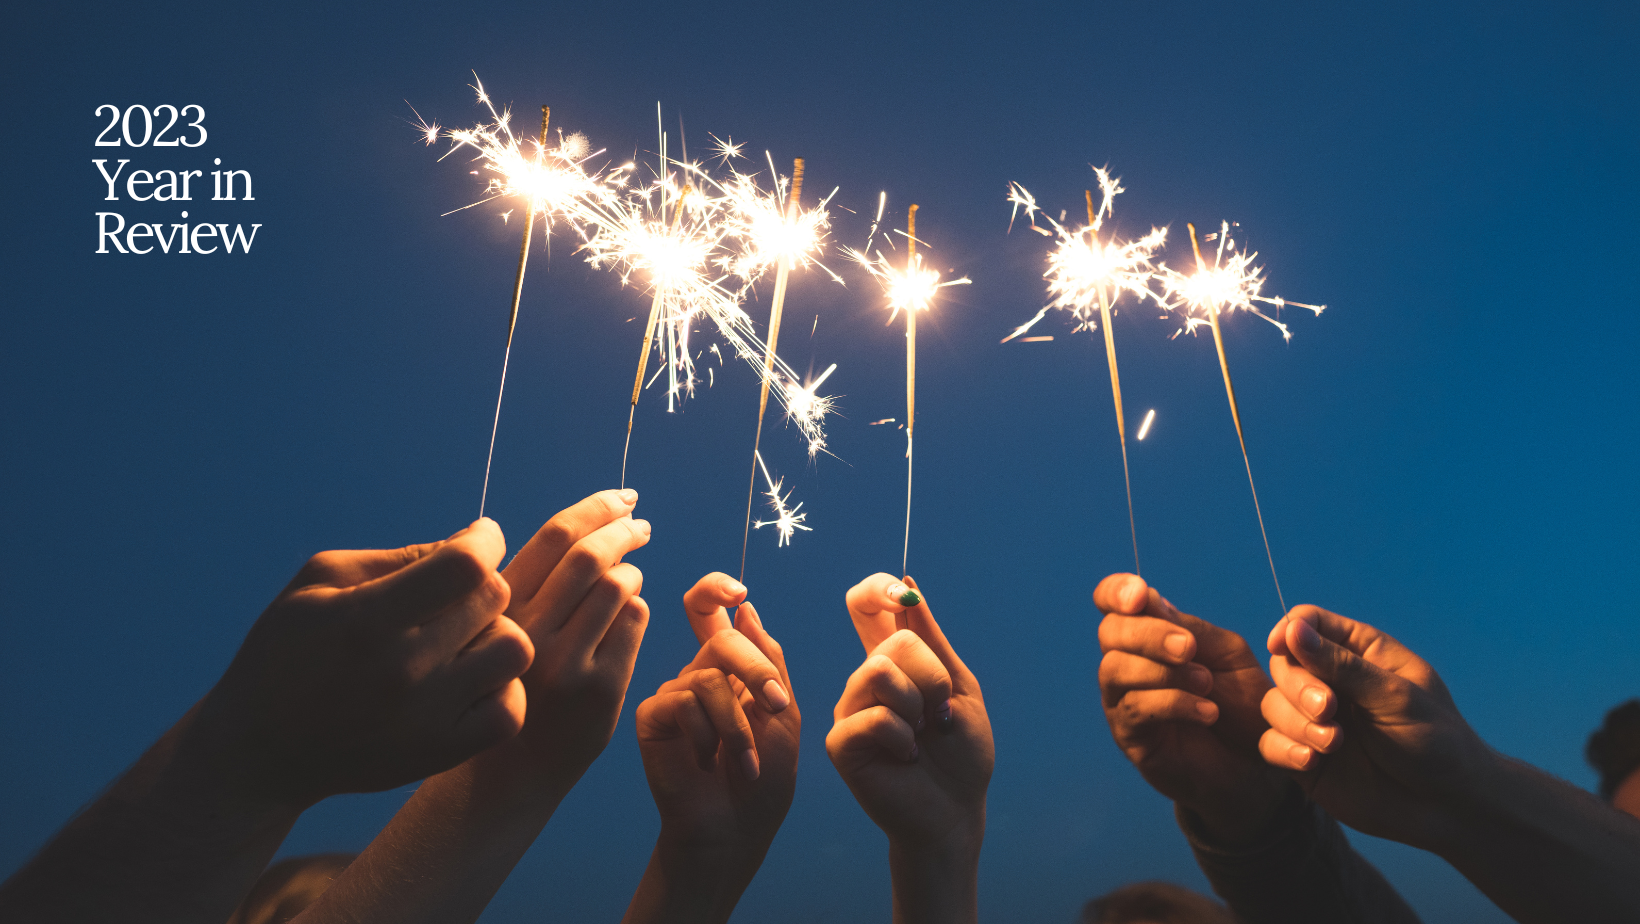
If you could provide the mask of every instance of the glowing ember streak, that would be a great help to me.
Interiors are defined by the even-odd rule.
[[[1150,409],[1147,414],[1137,434],[1137,440],[1144,440],[1155,418],[1156,414],[1155,409]]]
[[[754,528],[761,528],[766,525],[775,526],[778,537],[777,547],[789,545],[795,530],[812,531],[811,527],[804,525],[806,513],[799,513],[802,506],[801,501],[795,507],[788,509],[786,504],[791,492],[782,495],[780,491],[784,480],[777,481],[771,478],[760,454],[754,451],[754,456],[768,484],[768,489],[765,493],[776,518],[770,521],[759,520],[754,523]]]

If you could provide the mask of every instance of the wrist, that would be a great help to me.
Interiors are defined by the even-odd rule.
[[[1296,783],[1282,775],[1278,777],[1266,777],[1257,783],[1216,798],[1177,803],[1194,819],[1201,835],[1214,846],[1230,850],[1242,849],[1264,841],[1295,818],[1303,803],[1302,793]]]
[[[625,924],[648,924],[665,921],[669,924],[717,924],[728,921],[740,897],[760,866],[767,845],[752,850],[717,838],[704,838],[696,834],[682,834],[663,825],[649,863],[625,918]]]
[[[930,838],[890,837],[889,861],[893,884],[894,920],[897,924],[919,924],[923,922],[962,923],[976,921],[978,868],[984,833],[983,807],[978,817],[954,827],[941,836]]]

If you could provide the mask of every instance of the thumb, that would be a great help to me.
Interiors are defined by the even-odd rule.
[[[1310,606],[1297,607],[1288,617],[1285,638],[1287,648],[1310,673],[1332,687],[1339,696],[1374,714],[1398,713],[1407,700],[1401,693],[1405,681],[1367,657],[1385,639],[1398,648],[1398,643],[1369,626]]]

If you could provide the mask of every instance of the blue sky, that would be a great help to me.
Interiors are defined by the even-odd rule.
[[[416,143],[406,102],[451,126],[476,122],[469,72],[526,113],[540,103],[619,157],[653,150],[656,100],[698,146],[710,131],[808,164],[808,187],[866,214],[886,190],[892,215],[914,201],[936,267],[973,278],[919,325],[918,476],[910,567],[985,688],[999,743],[981,893],[988,920],[1068,921],[1086,898],[1138,877],[1202,884],[1168,811],[1112,746],[1097,705],[1094,582],[1132,559],[1101,341],[1048,318],[1052,343],[997,344],[1042,304],[1043,238],[1007,229],[1006,183],[1021,181],[1051,210],[1077,208],[1094,163],[1124,177],[1116,221],[1124,232],[1234,220],[1269,268],[1270,292],[1331,306],[1319,319],[1291,311],[1292,343],[1258,319],[1234,318],[1225,333],[1273,550],[1289,602],[1314,602],[1384,627],[1435,663],[1474,726],[1500,749],[1590,787],[1581,744],[1607,708],[1636,689],[1635,300],[1637,13],[1621,4],[1037,4],[1018,9],[867,4],[601,8],[518,4],[456,6],[39,8],[14,13],[3,57],[13,138],[6,144],[0,351],[4,644],[0,644],[0,872],[16,866],[211,685],[252,621],[309,553],[326,548],[396,545],[448,535],[476,515],[518,232],[485,208],[439,217],[476,197],[475,178]],[[784,643],[807,721],[797,803],[742,908],[744,918],[844,921],[887,909],[884,845],[823,757],[830,707],[861,655],[841,604],[850,583],[899,564],[904,486],[901,434],[867,422],[903,415],[903,348],[870,283],[834,258],[847,289],[810,274],[793,281],[781,351],[798,370],[840,364],[827,389],[842,396],[828,457],[809,468],[795,434],[771,426],[763,445],[815,526],[784,549],[755,533],[746,579],[771,631]],[[651,391],[639,408],[630,475],[656,540],[636,556],[655,614],[620,731],[491,907],[485,921],[615,917],[637,882],[657,825],[631,734],[630,709],[692,654],[677,598],[702,572],[735,567],[756,393],[749,373],[731,368],[675,415]],[[1181,606],[1259,640],[1279,614],[1209,338],[1179,338],[1151,311],[1123,311],[1115,323],[1130,427],[1154,407],[1153,432],[1129,450],[1145,575]],[[496,452],[490,507],[516,547],[550,513],[617,480],[641,300],[558,242],[531,262]],[[252,254],[229,258],[93,254],[103,185],[91,163],[102,104],[202,104],[212,136],[203,149],[118,154],[147,169],[249,169],[257,201],[200,204],[193,220],[263,223]],[[1355,836],[1427,919],[1504,920],[1433,856]],[[406,794],[332,799],[302,820],[285,852],[362,848]],[[181,221],[167,206],[124,204],[126,220]],[[868,222],[838,209],[838,241],[857,245]]]

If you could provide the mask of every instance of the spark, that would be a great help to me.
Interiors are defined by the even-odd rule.
[[[1150,409],[1147,413],[1137,434],[1137,440],[1144,440],[1156,415],[1155,409]]]
[[[800,429],[810,426],[834,410],[835,398],[817,395],[816,391],[838,367],[834,362],[819,377],[809,384],[800,386],[793,380],[787,381],[785,402],[788,418],[797,423]],[[822,437],[810,441],[808,451],[811,459],[824,449],[825,443]]]
[[[896,422],[896,418],[886,418],[871,422],[870,421],[869,426],[878,426]]]
[[[1265,282],[1264,267],[1253,265],[1258,253],[1239,249],[1230,232],[1230,222],[1222,222],[1220,232],[1207,237],[1210,242],[1216,240],[1218,245],[1210,263],[1197,252],[1195,272],[1186,274],[1163,267],[1160,274],[1169,302],[1165,307],[1182,309],[1183,326],[1179,331],[1194,334],[1201,325],[1211,325],[1215,316],[1241,309],[1264,319],[1279,329],[1285,341],[1290,341],[1292,332],[1279,318],[1280,309],[1289,305],[1307,309],[1319,316],[1327,306],[1289,301],[1278,296],[1266,296],[1260,293]],[[1258,304],[1275,306],[1275,318],[1259,309]]]
[[[783,495],[780,492],[784,481],[772,479],[760,454],[754,451],[755,457],[768,485],[768,489],[765,493],[776,518],[768,521],[759,520],[754,523],[754,528],[760,528],[766,525],[774,526],[777,531],[778,539],[777,546],[788,546],[795,530],[812,531],[812,528],[805,525],[806,513],[800,513],[802,502],[791,508],[786,508],[786,502],[790,497],[790,490]]]

